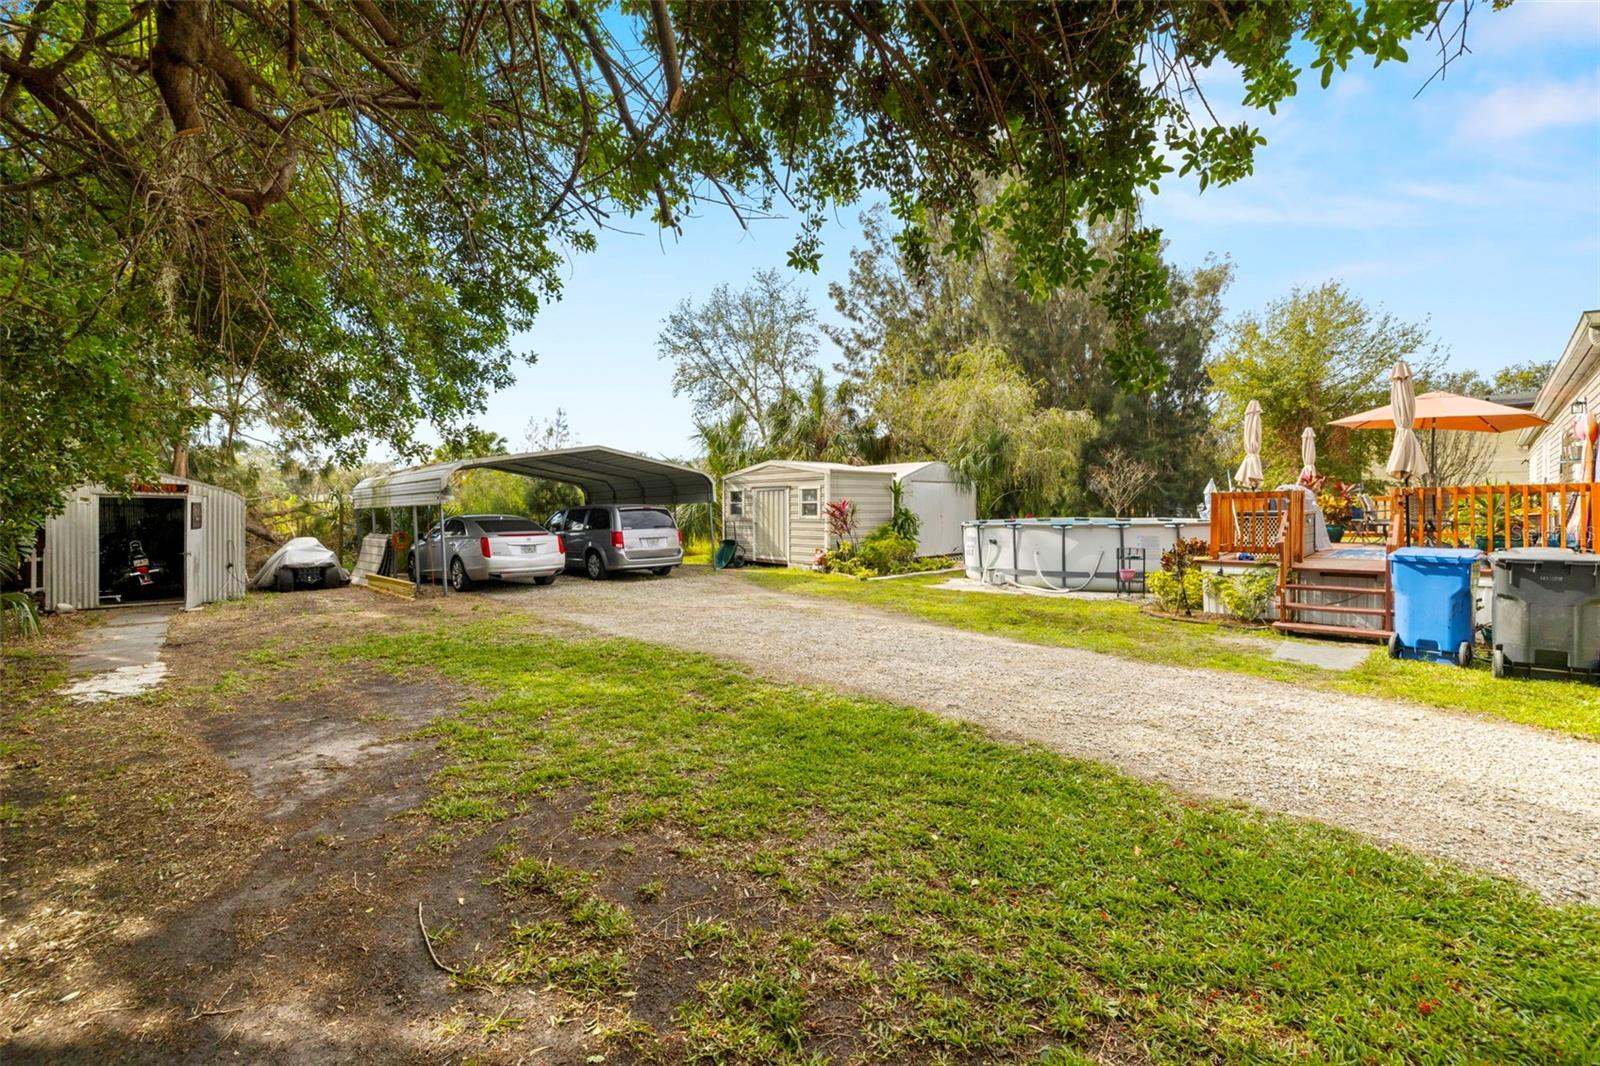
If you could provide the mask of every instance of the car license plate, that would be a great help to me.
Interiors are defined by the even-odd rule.
[[[519,545],[519,549],[522,554],[535,554],[538,550],[536,545]]]
[[[664,538],[658,538],[643,538],[642,541],[643,545],[647,547],[658,547],[664,542]]]

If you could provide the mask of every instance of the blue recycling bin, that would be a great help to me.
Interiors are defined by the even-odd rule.
[[[1408,547],[1395,550],[1389,557],[1394,604],[1394,631],[1388,646],[1391,657],[1453,662],[1464,667],[1471,663],[1474,638],[1474,595],[1476,571],[1485,553],[1476,549]]]

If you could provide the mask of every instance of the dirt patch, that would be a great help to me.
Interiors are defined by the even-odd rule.
[[[263,599],[176,620],[167,654],[170,681],[162,692],[83,709],[42,708],[6,769],[5,793],[18,808],[6,840],[4,974],[0,979],[7,1061],[214,1061],[222,1055],[284,1061],[438,1061],[484,1043],[450,1034],[449,1021],[482,996],[457,994],[424,952],[415,923],[416,904],[486,930],[505,928],[501,893],[480,883],[487,840],[440,844],[431,821],[414,813],[438,764],[431,743],[410,736],[416,728],[456,708],[466,692],[327,662],[317,652],[326,641],[401,623],[397,613],[364,594],[330,593]]]

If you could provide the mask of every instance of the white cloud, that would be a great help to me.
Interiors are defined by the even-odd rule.
[[[1491,12],[1481,21],[1475,18],[1469,22],[1469,43],[1475,52],[1525,45],[1600,45],[1600,5],[1590,0],[1523,0],[1502,11]]]
[[[1600,70],[1565,81],[1548,80],[1505,85],[1488,93],[1462,117],[1458,131],[1463,137],[1497,140],[1514,139],[1547,129],[1600,123]]]

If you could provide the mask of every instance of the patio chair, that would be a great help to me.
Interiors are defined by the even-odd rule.
[[[1363,492],[1356,495],[1360,502],[1359,515],[1353,510],[1351,526],[1347,529],[1347,535],[1352,539],[1365,541],[1371,539],[1382,543],[1387,539],[1390,527],[1389,518],[1371,496]]]

